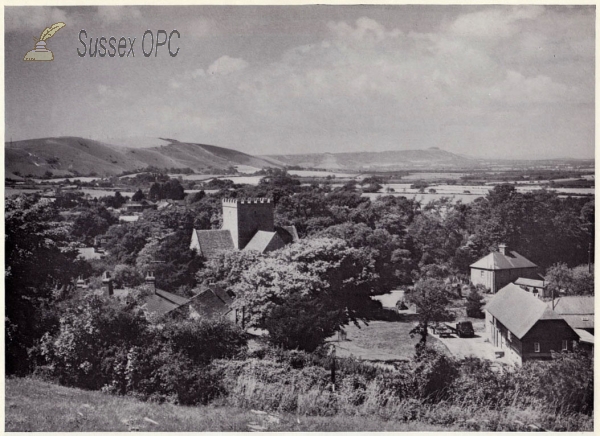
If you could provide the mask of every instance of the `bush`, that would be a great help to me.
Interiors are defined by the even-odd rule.
[[[88,295],[68,309],[60,319],[60,326],[56,335],[45,334],[40,348],[48,366],[43,372],[53,377],[62,384],[124,395],[129,394],[144,400],[167,401],[182,404],[204,404],[211,401],[223,392],[221,381],[211,364],[214,359],[230,358],[244,352],[246,345],[244,333],[234,325],[223,321],[210,322],[183,321],[154,326],[147,322],[142,312],[128,302],[123,306],[118,302]]]

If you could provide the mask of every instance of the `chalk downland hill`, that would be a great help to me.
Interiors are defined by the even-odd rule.
[[[210,145],[182,142],[173,139],[157,138],[140,139],[136,142],[103,142],[77,137],[53,137],[9,142],[5,143],[5,173],[8,175],[16,172],[23,176],[42,176],[48,171],[61,176],[86,175],[93,173],[104,176],[114,175],[151,166],[162,168],[190,168],[194,170],[205,170],[209,168],[225,169],[231,166],[242,165],[258,168],[281,167],[278,164],[234,150]]]

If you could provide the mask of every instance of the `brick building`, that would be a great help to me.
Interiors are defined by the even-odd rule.
[[[485,308],[486,318],[486,329],[490,343],[506,353],[507,358],[514,363],[520,364],[528,360],[542,360],[551,358],[551,352],[572,351],[574,344],[579,341],[579,336],[561,315],[552,309],[549,305],[530,293],[511,283],[501,289],[492,299]]]
[[[471,265],[471,281],[474,285],[481,284],[494,293],[508,284],[520,278],[535,279],[539,279],[538,266],[515,251],[508,251],[506,244],[499,244],[499,252],[492,252]]]

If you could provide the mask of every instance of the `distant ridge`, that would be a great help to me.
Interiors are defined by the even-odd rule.
[[[435,146],[424,150],[407,150],[372,152],[328,153],[320,153],[289,155],[267,155],[261,157],[270,161],[291,166],[295,165],[310,168],[335,169],[391,170],[398,169],[417,169],[421,167],[429,169],[467,167],[476,165],[479,161],[468,157],[446,151]]]
[[[160,168],[190,168],[194,170],[205,170],[209,168],[225,169],[231,166],[244,165],[261,169],[267,167],[282,167],[282,164],[234,150],[216,146],[196,143],[182,142],[173,139],[161,138],[140,138],[128,144],[98,141],[77,137],[52,137],[10,142],[5,142],[5,174],[18,172],[22,176],[42,176],[48,171],[60,176],[97,174],[107,176],[152,166]]]

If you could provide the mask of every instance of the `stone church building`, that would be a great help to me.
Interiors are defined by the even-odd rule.
[[[221,230],[193,230],[191,239],[190,248],[197,251],[201,255],[208,259],[213,258],[219,251],[244,250],[253,250],[264,253],[276,250],[299,239],[294,226],[287,226],[279,227],[274,225],[274,204],[271,198],[252,198],[240,199],[226,198],[222,201],[223,213],[223,224]]]

